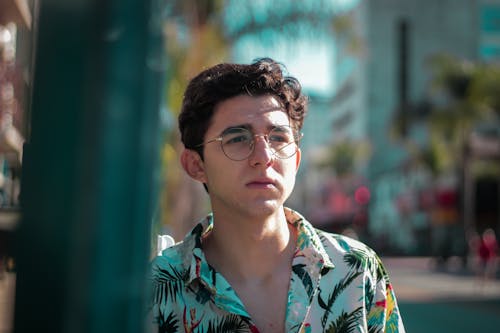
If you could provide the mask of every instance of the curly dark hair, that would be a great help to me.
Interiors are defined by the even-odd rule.
[[[181,112],[179,116],[179,127],[183,144],[186,148],[198,151],[203,158],[201,147],[196,148],[203,140],[218,103],[239,95],[245,95],[258,96],[270,94],[276,97],[290,118],[293,126],[299,131],[302,127],[307,108],[307,98],[301,93],[302,87],[296,78],[284,75],[284,66],[270,58],[261,58],[249,65],[225,63],[216,65],[203,71],[191,80],[186,89],[184,96]]]

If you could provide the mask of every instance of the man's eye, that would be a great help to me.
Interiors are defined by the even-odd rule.
[[[233,135],[229,137],[228,137],[224,140],[224,144],[229,144],[244,143],[249,142],[249,137],[245,135]]]
[[[292,141],[292,137],[291,135],[281,134],[273,134],[273,135],[269,137],[269,139],[271,142],[282,143],[288,143]]]
[[[269,141],[274,142],[286,142],[286,137],[284,137],[280,135],[274,135],[270,137],[269,136]]]

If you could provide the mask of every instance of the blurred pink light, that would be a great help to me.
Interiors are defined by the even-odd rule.
[[[371,195],[369,189],[365,186],[360,186],[360,187],[356,189],[354,196],[357,203],[361,205],[365,205],[370,201],[370,197]]]

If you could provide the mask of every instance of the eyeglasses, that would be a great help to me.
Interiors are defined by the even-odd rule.
[[[297,152],[298,148],[298,144],[303,134],[289,126],[276,126],[267,134],[255,134],[245,128],[235,127],[226,129],[219,137],[209,140],[195,147],[200,147],[212,142],[219,141],[223,152],[230,159],[236,161],[241,161],[246,159],[253,153],[255,146],[255,137],[264,137],[274,156],[283,159],[289,158]]]

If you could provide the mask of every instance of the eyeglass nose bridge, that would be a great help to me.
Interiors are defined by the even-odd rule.
[[[268,145],[268,146],[270,145],[269,138],[269,134],[253,134],[253,139],[254,137],[253,141],[255,141],[255,138],[258,137],[263,137],[266,142]]]
[[[275,156],[277,153],[276,149],[272,147],[272,146],[269,140],[269,134],[253,134],[253,138],[251,143],[250,152],[248,156],[252,155],[255,151],[256,143],[256,137],[262,137],[264,140],[266,144],[266,149],[270,151],[272,156]]]

